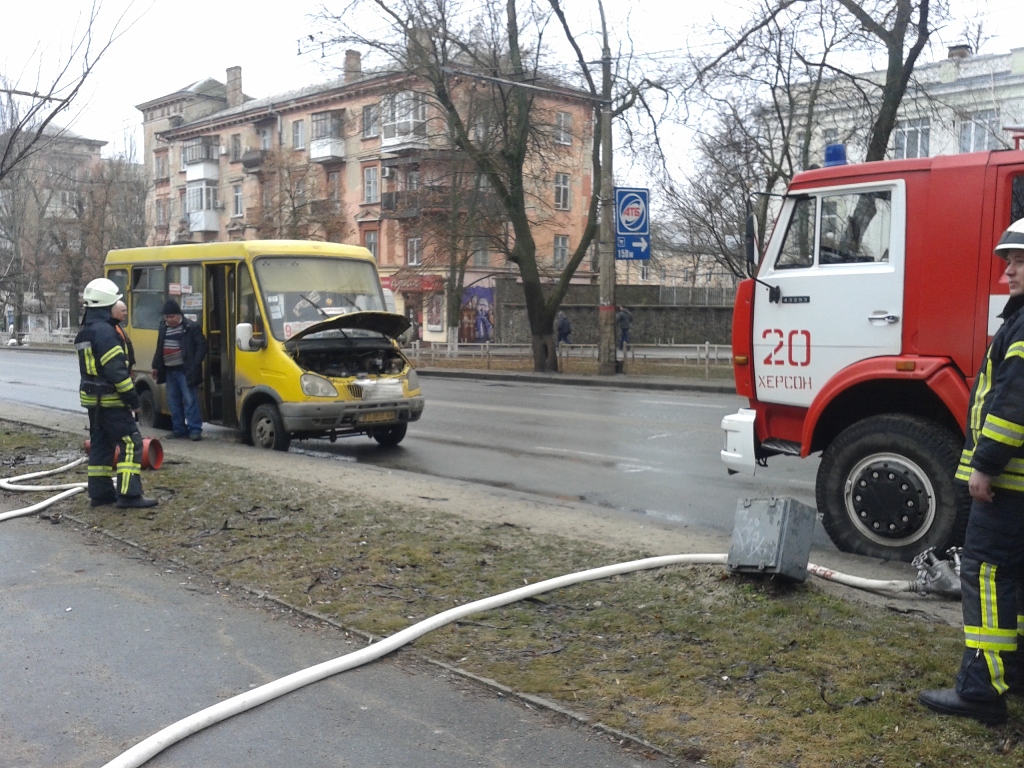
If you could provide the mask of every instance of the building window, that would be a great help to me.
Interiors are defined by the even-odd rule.
[[[893,154],[894,159],[904,159],[928,157],[930,153],[930,117],[910,120],[902,120],[897,123],[895,134],[895,142]]]
[[[293,149],[305,149],[305,125],[304,120],[292,120],[292,143]]]
[[[417,169],[411,169],[406,172],[405,181],[407,190],[413,191],[419,189],[420,185],[420,171]]]
[[[187,213],[204,210],[213,210],[217,208],[218,202],[218,192],[216,184],[201,180],[187,183],[185,205],[185,209]]]
[[[163,151],[154,154],[154,178],[157,180],[167,179],[169,175],[167,151]]]
[[[379,194],[379,179],[377,166],[368,166],[363,169],[363,204],[369,204],[378,203],[380,199]]]
[[[475,267],[487,267],[490,263],[490,255],[488,247],[488,242],[487,238],[481,237],[474,237],[472,243],[472,265]]]
[[[963,118],[960,130],[960,152],[988,151],[997,149],[1001,146],[998,140],[998,110],[992,109],[987,109],[972,114]]]
[[[328,197],[331,203],[331,208],[333,213],[338,213],[340,208],[341,194],[341,175],[340,171],[330,171],[328,174]]]
[[[823,130],[823,142],[826,146],[833,144],[838,143],[839,139],[839,131],[835,128],[831,128]]]
[[[168,219],[169,199],[165,198],[157,198],[155,201],[155,224],[158,226],[166,226],[168,223]]]
[[[569,244],[569,239],[568,235],[555,235],[554,240],[553,263],[555,268],[559,269],[564,268],[568,260]]]
[[[422,263],[421,242],[421,238],[416,237],[407,239],[407,264],[410,266],[420,266]]]
[[[242,154],[241,134],[233,134],[230,138],[230,161],[235,162],[240,161]]]
[[[364,247],[368,249],[373,256],[375,260],[378,260],[378,230],[366,230],[364,233]]]
[[[563,173],[555,173],[555,195],[554,206],[556,210],[562,210],[566,211],[570,209],[570,178],[569,174]]]
[[[260,148],[263,150],[270,150],[272,147],[272,132],[270,128],[263,128],[259,130],[260,144]]]
[[[379,136],[380,130],[380,110],[377,104],[365,105],[362,110],[362,138],[371,138]]]
[[[209,160],[216,161],[219,159],[219,137],[200,137],[194,139],[186,140],[182,146],[182,158],[183,164],[198,162]]]
[[[243,201],[242,184],[233,185],[233,217],[239,217],[243,215]]]
[[[388,97],[383,101],[381,120],[384,139],[392,139],[411,135],[422,136],[426,135],[427,102],[424,96],[413,91],[404,91]]]
[[[649,266],[647,262],[641,261],[639,265],[639,280],[642,282],[647,282],[650,278]]]
[[[572,145],[572,114],[567,112],[556,112],[554,139],[556,143],[564,145]]]
[[[342,117],[339,112],[321,112],[312,114],[312,139],[341,138],[343,134],[343,128]]]

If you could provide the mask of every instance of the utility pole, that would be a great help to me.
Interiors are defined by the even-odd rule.
[[[598,4],[601,16],[603,41],[602,66],[601,133],[602,137],[601,156],[600,219],[598,250],[599,281],[598,352],[598,375],[614,375],[617,371],[615,320],[615,289],[616,285],[614,224],[612,143],[611,117],[612,103],[611,56],[603,4],[600,0]]]

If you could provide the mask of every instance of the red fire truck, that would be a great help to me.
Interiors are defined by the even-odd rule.
[[[734,311],[732,338],[737,392],[749,399],[749,406],[722,420],[727,440],[721,456],[729,470],[752,473],[771,456],[822,454],[816,482],[816,502],[826,530],[839,549],[870,556],[906,560],[929,547],[943,548],[962,540],[969,503],[967,491],[952,480],[962,448],[970,388],[1008,295],[1001,281],[1003,263],[992,250],[1007,225],[1024,216],[1024,151],[1013,150],[827,167],[798,174],[792,181],[754,277],[740,283]]]

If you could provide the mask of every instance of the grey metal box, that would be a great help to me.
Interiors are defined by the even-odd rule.
[[[799,582],[806,579],[811,544],[817,513],[815,509],[791,497],[765,499],[739,499],[736,511],[732,538],[727,560],[727,569],[733,572],[781,575]]]

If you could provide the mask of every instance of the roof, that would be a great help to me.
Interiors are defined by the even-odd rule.
[[[206,78],[195,82],[169,94],[164,95],[141,104],[136,105],[136,109],[143,110],[169,101],[173,101],[190,96],[200,96],[221,99],[226,99],[226,85],[213,78]]]
[[[319,241],[283,240],[245,240],[235,241],[174,245],[112,250],[106,255],[105,266],[119,266],[146,263],[159,264],[170,261],[175,262],[217,260],[228,258],[244,259],[268,255],[327,257],[340,257],[353,258],[373,262],[373,255],[364,247]]]

